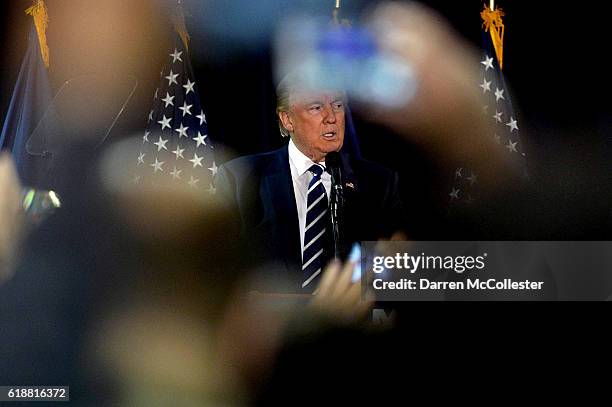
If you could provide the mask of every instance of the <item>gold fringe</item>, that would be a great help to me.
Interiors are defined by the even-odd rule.
[[[181,38],[185,46],[185,48],[188,52],[189,48],[190,36],[187,30],[186,22],[184,13],[182,7],[179,5],[176,12],[173,17],[173,21],[175,29]]]
[[[497,7],[493,11],[486,5],[481,13],[481,17],[483,21],[483,27],[486,32],[490,32],[491,37],[496,53],[500,68],[503,69],[503,45],[505,29],[502,18],[505,14],[501,8]]]
[[[47,9],[44,0],[36,0],[35,4],[25,10],[25,13],[33,17],[39,41],[41,53],[45,65],[48,69],[50,64],[49,48],[47,42],[46,31],[48,27],[49,19]]]

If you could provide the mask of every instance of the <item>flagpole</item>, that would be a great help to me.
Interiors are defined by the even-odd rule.
[[[490,7],[491,11],[494,11],[495,7],[495,2],[494,0],[490,0]]]
[[[341,0],[335,0],[335,4],[334,8],[332,12],[332,19],[334,24],[338,26],[342,25],[339,19],[339,12],[341,5]]]

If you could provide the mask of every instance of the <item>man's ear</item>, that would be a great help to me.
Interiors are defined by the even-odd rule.
[[[282,111],[278,113],[279,119],[281,122],[283,126],[287,131],[292,132],[294,131],[294,128],[290,118],[289,117],[288,112]]]

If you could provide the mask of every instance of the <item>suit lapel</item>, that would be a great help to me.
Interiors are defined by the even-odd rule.
[[[360,197],[360,186],[359,181],[352,169],[350,156],[346,154],[341,154],[342,164],[342,170],[344,197],[344,218],[343,223],[345,251],[346,256],[350,250],[350,245],[356,238],[359,234],[355,227],[360,228],[364,220],[362,217],[367,211],[363,210]]]
[[[287,145],[278,150],[270,165],[266,170],[263,180],[263,187],[266,191],[261,195],[267,198],[272,209],[272,221],[275,228],[275,233],[276,241],[272,243],[281,246],[288,268],[295,268],[301,266],[301,252],[300,247],[299,224],[292,179],[289,165]]]
[[[357,179],[350,164],[350,155],[343,153],[341,156],[342,166],[343,188],[345,192],[345,199],[349,199],[356,196],[359,190],[359,184]]]

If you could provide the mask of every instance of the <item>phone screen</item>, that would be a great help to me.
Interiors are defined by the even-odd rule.
[[[355,243],[352,248],[348,258],[349,262],[355,263],[352,279],[353,282],[358,282],[361,278],[361,247],[359,243]]]

